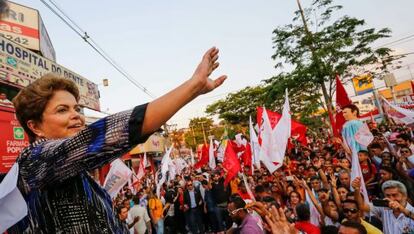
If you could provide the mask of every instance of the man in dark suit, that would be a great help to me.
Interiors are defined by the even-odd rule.
[[[186,190],[184,193],[184,207],[186,219],[186,222],[190,230],[193,234],[203,233],[204,230],[202,221],[201,210],[203,206],[203,201],[199,190],[194,188],[193,183],[191,180],[187,182],[186,186]]]

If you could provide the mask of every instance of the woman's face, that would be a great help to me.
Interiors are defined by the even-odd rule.
[[[81,130],[85,127],[85,121],[84,117],[80,112],[81,109],[73,95],[67,91],[59,90],[54,92],[54,94],[48,102],[42,115],[42,123],[27,123],[34,133],[39,137],[43,137],[49,139],[57,139],[70,137],[75,135]]]
[[[297,205],[299,202],[300,201],[299,198],[298,194],[294,193],[291,193],[290,197],[290,201],[291,205]]]
[[[341,201],[345,201],[346,200],[346,196],[348,192],[345,188],[341,187],[340,189],[339,187],[337,191],[339,195]]]
[[[379,173],[380,175],[380,182],[382,183],[389,180],[392,180],[393,175],[391,174],[393,173],[387,172],[389,171],[383,170],[381,169]]]

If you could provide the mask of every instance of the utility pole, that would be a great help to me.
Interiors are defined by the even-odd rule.
[[[193,142],[195,146],[196,148],[197,146],[197,145],[194,132],[193,127],[193,125],[190,125],[190,127],[192,134],[193,138]]]
[[[317,64],[317,69],[318,67],[317,73],[319,74],[317,74],[319,81],[320,86],[321,84],[322,91],[327,107],[327,109],[329,116],[333,116],[333,113],[332,104],[328,96],[328,94],[324,81],[324,77],[322,73],[321,75],[321,62],[319,58],[317,57],[313,43],[313,36],[311,32],[309,31],[302,7],[300,3],[300,0],[297,0],[297,2],[303,23],[305,31],[305,32],[309,38],[309,44],[308,46],[311,52],[313,62]],[[331,121],[331,130],[333,133],[333,124]]]
[[[206,123],[206,121],[202,121],[204,122],[198,122],[201,124],[202,128],[203,136],[204,140],[204,144],[207,144],[206,136],[204,127],[204,123]]]

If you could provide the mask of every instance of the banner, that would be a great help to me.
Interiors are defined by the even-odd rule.
[[[373,91],[373,79],[371,75],[372,74],[362,74],[364,75],[357,76],[353,78],[352,79],[353,86],[355,91],[356,95],[362,95]]]
[[[396,122],[399,123],[410,124],[414,123],[414,112],[410,110],[394,105],[390,103],[384,98],[382,96],[384,112],[391,118]]]
[[[0,82],[13,85],[19,87],[25,87],[42,76],[49,73],[53,73],[64,78],[72,80],[78,87],[80,94],[80,99],[79,104],[88,108],[95,110],[100,111],[98,86],[94,83],[74,72],[52,61],[16,44],[4,38],[0,38]]]
[[[107,191],[111,198],[114,198],[128,181],[132,175],[132,171],[126,166],[122,160],[118,159],[111,163],[111,167],[109,172],[104,183],[104,189]]]

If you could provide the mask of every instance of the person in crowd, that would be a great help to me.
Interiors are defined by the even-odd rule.
[[[402,147],[408,147],[412,150],[410,151],[414,151],[414,145],[411,140],[411,138],[408,134],[402,133],[398,135],[397,135],[395,143],[398,148],[397,147],[397,152],[396,152],[398,156],[401,156],[401,152],[400,151]]]
[[[340,184],[349,190],[351,183],[351,176],[349,171],[345,170],[341,170],[338,175],[339,176],[339,180]]]
[[[363,212],[359,209],[358,204],[355,200],[352,200],[348,199],[343,202],[343,212],[345,216],[345,218],[342,222],[351,221],[356,222],[362,224],[365,228],[367,232],[367,234],[382,234],[382,231],[377,228],[364,220],[362,216]]]
[[[339,228],[338,234],[367,234],[367,231],[363,225],[357,222],[353,221],[345,221],[347,222],[343,222]]]
[[[206,52],[191,78],[175,89],[147,104],[141,105],[133,109],[108,116],[88,126],[85,125],[85,119],[81,112],[79,91],[76,86],[71,80],[50,75],[46,75],[22,89],[13,100],[17,118],[29,137],[31,145],[23,150],[17,160],[19,167],[18,187],[20,191],[27,200],[28,215],[18,223],[10,228],[8,233],[32,232],[37,233],[72,233],[77,232],[98,233],[114,233],[127,232],[112,210],[112,203],[107,193],[88,175],[87,171],[93,170],[120,157],[138,144],[145,142],[149,135],[158,129],[183,106],[199,95],[212,91],[223,83],[227,76],[221,76],[215,80],[211,80],[209,76],[218,66],[218,49],[212,48]],[[42,214],[37,213],[42,209]]]
[[[382,184],[382,191],[384,194],[385,199],[388,203],[387,207],[379,206],[375,206],[373,203],[368,206],[371,213],[377,217],[380,218],[383,224],[383,231],[385,234],[398,233],[409,233],[414,231],[414,209],[407,201],[407,191],[405,185],[398,181],[393,180],[389,180]],[[363,203],[363,199],[359,193],[355,194],[355,199],[359,204]]]
[[[203,206],[203,202],[200,191],[194,188],[193,183],[191,180],[187,182],[186,188],[187,188],[185,192],[184,193],[184,208],[185,212],[186,222],[190,230],[193,234],[203,233],[204,229],[203,227],[202,216],[201,214]]]
[[[148,197],[148,205],[149,213],[152,223],[157,234],[163,234],[164,232],[164,223],[163,204],[161,200],[155,195],[155,191],[151,190],[150,191]]]
[[[236,228],[232,228],[226,232],[229,233],[252,234],[261,234],[265,232],[260,228],[256,219],[252,217],[252,215],[248,212],[246,208],[246,204],[242,198],[238,196],[235,196],[228,204],[228,212],[232,220],[237,226]]]
[[[304,204],[301,204],[297,205],[295,210],[297,215],[297,220],[295,223],[295,227],[296,229],[305,233],[312,234],[319,234],[320,230],[317,226],[313,225],[310,221],[310,211],[308,205]]]
[[[150,234],[152,233],[151,220],[148,214],[147,209],[139,205],[139,200],[140,200],[138,196],[133,196],[134,205],[130,210],[129,212],[131,216],[134,220],[138,217],[138,222],[133,226],[134,230],[134,233],[146,233]]]

